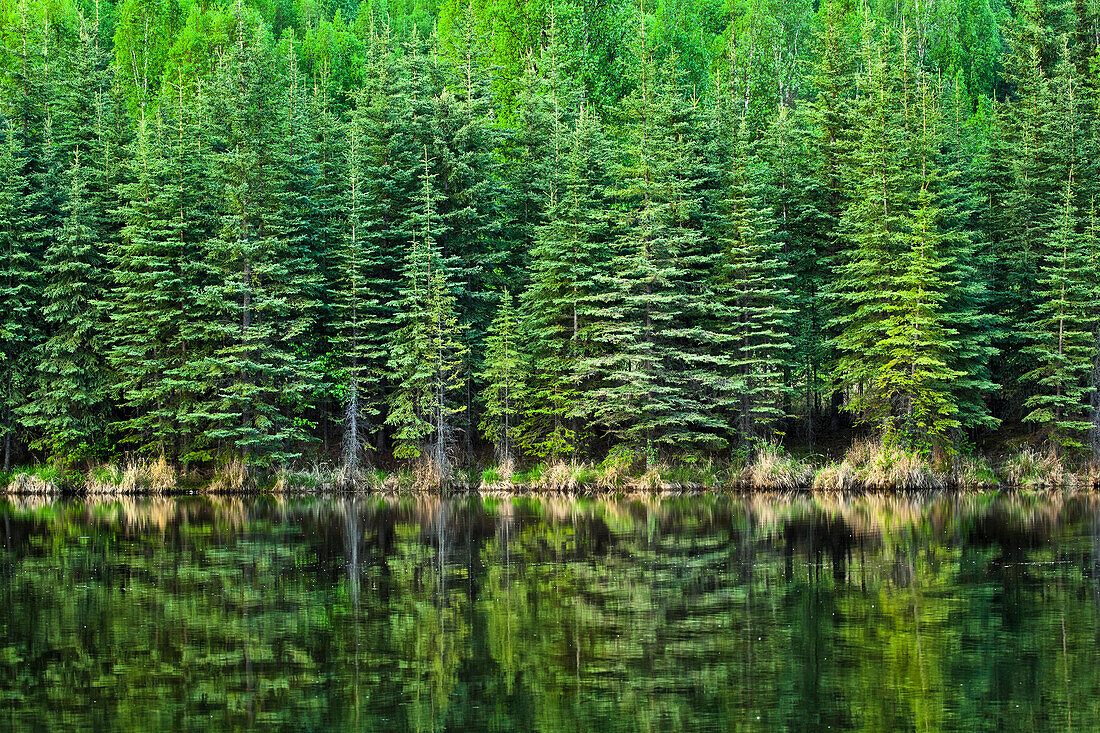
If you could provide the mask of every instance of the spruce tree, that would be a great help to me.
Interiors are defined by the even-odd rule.
[[[905,131],[898,86],[891,81],[888,51],[867,41],[868,69],[866,87],[861,90],[859,140],[852,153],[850,175],[855,183],[850,202],[840,222],[849,250],[836,260],[834,289],[837,313],[832,323],[836,335],[831,342],[838,355],[834,371],[834,383],[849,396],[848,408],[861,421],[881,429],[889,424],[892,403],[884,391],[878,388],[891,356],[885,345],[889,327],[886,312],[893,306],[900,261],[907,250],[905,235],[906,215],[911,201],[907,197],[906,164],[903,154]]]
[[[211,158],[203,116],[205,89],[196,90],[196,102],[189,101],[184,78],[178,76],[166,85],[159,110],[160,148],[163,159],[164,185],[157,193],[153,210],[166,217],[166,247],[171,247],[172,254],[165,253],[176,269],[175,277],[166,280],[175,287],[162,297],[164,307],[177,310],[179,320],[172,330],[160,391],[172,396],[167,402],[158,402],[166,420],[171,422],[174,432],[169,453],[183,463],[209,456],[207,440],[202,432],[208,425],[202,406],[212,387],[204,363],[217,343],[209,339],[208,325],[218,315],[202,305],[207,287],[215,283],[216,264],[206,257],[208,242],[214,238],[218,225],[217,193],[210,175]]]
[[[538,229],[530,256],[530,283],[520,299],[525,325],[525,348],[531,359],[531,376],[524,396],[523,417],[519,440],[525,452],[538,457],[558,457],[573,453],[582,441],[583,428],[579,420],[581,391],[591,385],[578,381],[579,360],[591,354],[591,340],[597,327],[595,299],[600,289],[595,277],[608,269],[610,254],[609,144],[599,122],[589,109],[583,108],[565,144],[561,169],[551,182],[547,223]]]
[[[107,60],[99,41],[97,23],[79,14],[77,47],[67,60],[55,107],[55,126],[47,110],[46,150],[52,158],[52,169],[38,179],[43,188],[62,182],[64,194],[57,219],[52,223],[47,215],[40,221],[49,227],[43,265],[43,319],[46,331],[39,358],[32,399],[19,408],[26,425],[38,432],[32,444],[63,460],[87,457],[104,448],[109,380],[105,361],[105,305],[109,294],[105,248],[111,237],[108,212],[110,167],[102,107],[109,84]]]
[[[885,430],[888,439],[901,442],[908,448],[929,451],[948,442],[950,432],[962,425],[956,415],[960,411],[951,386],[964,373],[950,368],[948,363],[955,348],[957,331],[949,326],[944,306],[953,283],[946,282],[942,271],[952,262],[941,254],[948,238],[939,229],[939,217],[931,177],[926,175],[919,196],[918,208],[908,235],[911,241],[904,257],[904,270],[896,280],[893,301],[887,306],[886,331],[881,345],[890,358],[882,367],[874,387],[892,407]]]
[[[853,30],[853,17],[840,0],[833,0],[822,5],[817,18],[823,26],[813,37],[816,62],[810,75],[811,95],[804,109],[813,133],[807,147],[808,161],[812,168],[806,193],[814,225],[810,239],[793,241],[798,248],[794,262],[809,269],[800,279],[806,284],[800,290],[806,292],[808,317],[824,325],[816,331],[805,348],[811,361],[809,371],[819,376],[815,381],[826,381],[829,370],[834,373],[838,356],[833,340],[838,334],[837,308],[840,301],[835,275],[847,243],[842,218],[849,205],[857,180],[848,175],[859,122],[857,94],[857,57],[859,33]],[[817,414],[826,413],[832,430],[840,428],[840,409],[843,393],[833,379],[828,379],[828,405],[811,411],[810,420]],[[821,400],[824,395],[812,395],[814,402]]]
[[[728,416],[730,432],[743,444],[769,437],[784,414],[784,400],[787,395],[785,373],[791,346],[788,334],[789,300],[788,279],[772,212],[764,204],[755,180],[759,167],[747,151],[745,122],[733,122],[725,131],[730,137],[726,195],[721,208],[722,218],[718,234],[723,250],[714,285],[720,349],[714,356],[716,406]]]
[[[240,14],[233,49],[220,61],[205,115],[211,122],[212,170],[221,196],[220,229],[205,245],[212,283],[203,290],[197,305],[205,313],[203,340],[212,346],[201,362],[208,383],[189,420],[206,424],[203,434],[211,441],[203,458],[225,450],[257,465],[289,461],[299,456],[312,424],[307,409],[315,403],[319,386],[318,366],[312,350],[318,307],[318,267],[307,247],[311,214],[310,187],[316,172],[297,111],[304,102],[294,80],[280,73],[271,41],[254,21]]]
[[[167,383],[178,343],[178,332],[186,316],[178,296],[181,290],[179,252],[172,239],[169,222],[174,213],[169,207],[171,192],[161,140],[153,120],[141,124],[128,158],[132,170],[129,183],[122,185],[121,195],[125,203],[121,213],[125,222],[120,243],[112,257],[117,297],[111,312],[111,341],[110,360],[126,417],[113,427],[125,442],[130,443],[140,452],[169,455],[173,433],[175,402]]]
[[[582,379],[590,382],[582,408],[587,418],[605,427],[611,438],[643,453],[648,463],[664,448],[713,447],[718,419],[707,409],[703,394],[687,387],[707,357],[706,345],[710,337],[697,331],[693,319],[709,296],[699,263],[707,246],[703,232],[691,221],[700,201],[700,177],[688,142],[697,123],[696,109],[674,82],[671,61],[658,74],[653,59],[644,59],[638,86],[627,102],[630,135],[615,193],[622,211],[608,269],[596,276],[597,292],[592,334],[593,354],[582,359],[579,368]]]
[[[498,460],[509,465],[514,458],[514,449],[519,421],[519,412],[525,380],[525,358],[519,347],[523,325],[519,318],[509,291],[505,290],[501,296],[497,312],[487,334],[484,372],[480,375],[486,386],[482,393],[483,409],[480,427],[483,436],[493,444]]]
[[[56,101],[55,73],[48,73],[48,47],[38,33],[50,33],[50,23],[37,24],[25,0],[14,9],[16,22],[11,29],[11,61],[4,70],[9,116],[4,131],[5,172],[2,187],[5,202],[4,227],[3,315],[4,353],[2,385],[4,404],[4,466],[9,467],[20,447],[33,438],[21,416],[36,387],[36,375],[44,331],[42,312],[43,264],[49,235],[57,229],[60,213],[58,206],[62,191],[54,158],[49,111]]]
[[[74,149],[72,166],[67,170],[68,194],[62,210],[64,218],[60,229],[53,234],[46,255],[44,272],[46,279],[43,312],[48,335],[42,347],[33,399],[21,408],[26,424],[37,431],[36,445],[63,460],[87,458],[105,447],[106,407],[109,386],[104,361],[105,352],[102,298],[106,287],[105,260],[97,234],[99,221],[87,183],[94,174],[82,159],[83,146]]]
[[[761,168],[759,194],[775,222],[775,238],[782,248],[780,255],[791,278],[787,281],[790,313],[786,319],[790,342],[788,361],[789,383],[797,409],[803,415],[806,443],[813,445],[828,386],[828,349],[826,339],[831,304],[827,296],[829,284],[829,255],[836,222],[821,210],[828,197],[819,180],[815,132],[804,109],[790,110],[783,105],[761,140],[756,157]]]
[[[942,114],[925,115],[926,132],[922,136],[921,159],[927,158],[937,164],[940,217],[939,227],[953,234],[946,239],[943,254],[947,261],[942,278],[951,284],[943,308],[951,316],[951,326],[956,332],[954,350],[949,354],[948,365],[959,374],[952,382],[961,427],[971,430],[996,428],[1000,421],[991,414],[989,400],[999,390],[991,372],[998,351],[993,343],[1002,325],[994,312],[991,288],[995,268],[994,247],[983,229],[983,195],[978,182],[984,173],[981,149],[984,135],[981,119],[968,118],[969,104],[960,81],[949,82],[946,90],[936,86],[929,75],[924,74],[921,83],[932,86],[944,101]]]
[[[492,315],[492,280],[501,273],[500,267],[511,258],[499,234],[503,216],[498,206],[502,197],[495,147],[497,135],[492,124],[491,78],[486,65],[484,41],[469,17],[458,40],[456,65],[448,70],[449,85],[435,100],[433,114],[434,155],[438,167],[441,198],[437,211],[447,226],[438,244],[457,285],[456,299],[463,328],[466,385],[464,390],[465,408],[460,418],[467,456],[471,456],[477,424],[477,394],[482,386],[477,382],[485,347],[484,340]]]
[[[1052,234],[1041,267],[1038,295],[1041,299],[1031,333],[1032,343],[1025,349],[1037,366],[1023,377],[1033,387],[1023,406],[1029,410],[1024,419],[1040,426],[1056,448],[1080,448],[1091,424],[1087,410],[1092,387],[1090,378],[1097,347],[1095,335],[1100,296],[1097,290],[1097,254],[1092,236],[1082,236],[1079,232],[1072,173],[1062,200],[1062,214],[1056,230]]]
[[[20,431],[19,409],[26,405],[33,385],[33,376],[37,357],[35,352],[41,338],[39,293],[40,271],[35,223],[41,220],[34,210],[35,194],[24,172],[27,168],[26,157],[14,128],[0,120],[3,137],[0,152],[0,315],[0,430],[3,436],[3,466],[6,471],[11,464],[13,447]]]
[[[999,377],[1009,397],[1018,407],[1026,400],[1030,386],[1025,375],[1034,370],[1033,352],[1028,350],[1030,323],[1039,306],[1039,272],[1044,255],[1044,246],[1059,219],[1058,202],[1064,189],[1072,143],[1055,132],[1064,120],[1064,110],[1059,109],[1059,94],[1050,77],[1049,50],[1043,33],[1037,32],[1031,12],[1024,12],[1009,28],[1010,51],[1005,58],[1005,79],[1016,87],[1015,97],[998,107],[995,151],[1005,159],[1008,168],[1007,187],[1000,195],[994,215],[1000,222],[994,231],[999,265],[994,283],[997,310],[1004,323],[999,344],[1003,360]]]
[[[437,210],[440,199],[427,145],[423,147],[421,210],[412,217],[413,236],[401,275],[402,283],[395,306],[399,319],[390,344],[390,368],[395,385],[386,422],[394,430],[395,458],[418,459],[425,455],[434,477],[445,481],[449,475],[452,451],[456,440],[456,417],[466,409],[461,394],[465,385],[465,349],[461,340],[464,327],[459,322],[446,264],[439,251],[437,238],[446,232]]]
[[[332,282],[334,323],[332,342],[337,351],[341,372],[344,401],[344,465],[353,472],[358,468],[367,437],[380,432],[384,381],[386,374],[390,333],[395,322],[393,311],[393,266],[387,259],[380,244],[384,241],[389,202],[386,193],[392,181],[387,164],[386,140],[390,124],[386,117],[388,96],[380,84],[372,84],[358,94],[344,135],[343,168],[345,172],[341,201],[342,217],[337,230],[340,234]]]

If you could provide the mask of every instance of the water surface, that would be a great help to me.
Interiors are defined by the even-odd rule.
[[[716,496],[603,500],[539,499],[236,499],[195,497],[57,501],[0,499],[0,701],[0,729],[163,729],[646,731],[675,730],[1055,731],[1100,729],[1100,501],[1087,496],[941,495],[870,496]]]

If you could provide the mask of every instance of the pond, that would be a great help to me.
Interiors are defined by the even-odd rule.
[[[715,495],[635,498],[149,498],[81,500],[1,499],[0,728],[11,729],[197,730],[201,729],[598,731],[669,730],[1051,731],[1100,730],[1100,500],[1089,496],[993,494]]]

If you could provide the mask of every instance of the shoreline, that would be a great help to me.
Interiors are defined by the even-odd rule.
[[[797,454],[776,443],[762,443],[750,454],[737,454],[723,458],[692,456],[661,462],[647,461],[634,452],[613,451],[601,461],[564,460],[518,465],[511,460],[440,471],[423,462],[353,471],[331,464],[255,467],[236,460],[203,469],[192,466],[181,470],[163,456],[108,463],[57,462],[18,467],[0,474],[0,495],[96,495],[111,496],[187,494],[324,494],[449,495],[480,493],[504,495],[611,495],[627,492],[650,495],[674,492],[814,492],[981,491],[1000,488],[1012,490],[1097,490],[1100,486],[1100,462],[1078,455],[1063,455],[1026,446],[999,454],[925,455],[876,441],[856,440],[838,460],[819,454]]]

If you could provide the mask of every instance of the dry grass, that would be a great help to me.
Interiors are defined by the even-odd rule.
[[[512,479],[515,472],[515,466],[512,458],[508,458],[494,466],[490,466],[482,470],[479,490],[496,491],[507,490],[512,484]]]
[[[34,473],[19,472],[15,474],[5,488],[6,493],[41,496],[60,493],[60,488],[56,480]]]
[[[918,454],[895,447],[883,446],[865,466],[862,477],[862,482],[865,487],[873,489],[919,489],[923,490],[944,488],[948,482],[947,477],[941,472],[937,471],[929,461]]]
[[[178,484],[178,474],[174,467],[170,465],[165,457],[161,456],[156,461],[143,460],[130,464],[122,473],[120,488],[124,493],[136,493],[140,492],[163,493],[174,489]]]
[[[1027,447],[1005,459],[1001,466],[1001,474],[1006,484],[1016,487],[1029,488],[1041,488],[1068,487],[1074,482],[1074,478],[1068,471],[1053,451],[1040,452]]]
[[[659,467],[655,467],[648,470],[637,478],[630,482],[632,488],[643,491],[657,491],[666,487],[665,483],[662,478],[662,472]]]
[[[854,443],[840,463],[830,463],[818,470],[813,478],[812,485],[815,490],[832,491],[846,491],[856,489],[895,490],[923,490],[944,488],[952,482],[946,472],[937,469],[930,461],[916,453],[899,448],[865,441]]]
[[[812,467],[807,463],[789,454],[777,443],[766,443],[760,447],[742,472],[741,479],[743,484],[755,489],[774,490],[789,490],[809,488],[814,473]]]
[[[611,451],[606,458],[595,467],[594,483],[597,488],[610,491],[625,488],[630,482],[633,467],[637,457],[632,450],[624,448],[618,448]]]
[[[280,467],[276,473],[274,481],[271,486],[271,492],[279,494],[286,493],[297,493],[315,491],[324,485],[326,477],[322,475],[319,469],[305,470],[296,470],[286,467]],[[332,479],[332,474],[328,474],[327,478]]]
[[[953,468],[954,482],[956,486],[969,489],[985,489],[992,488],[998,485],[1000,481],[990,461],[983,456],[970,455],[956,457]]]
[[[84,490],[86,494],[116,494],[121,493],[122,471],[116,464],[108,464],[95,466],[89,469],[84,476]]]
[[[580,486],[577,480],[574,467],[569,464],[559,460],[549,464],[532,484],[532,488],[545,491],[568,492],[576,491]]]
[[[253,487],[252,477],[248,467],[240,458],[234,458],[228,463],[216,469],[211,480],[207,485],[206,490],[213,493],[238,491]]]
[[[447,477],[444,474],[440,467],[430,461],[420,461],[416,466],[413,472],[413,488],[422,490],[436,488],[443,486]]]
[[[850,464],[845,460],[840,463],[831,462],[820,468],[814,474],[811,485],[814,490],[821,491],[842,492],[851,491],[859,486],[858,479]]]

